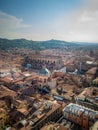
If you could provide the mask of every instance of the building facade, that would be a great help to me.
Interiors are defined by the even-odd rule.
[[[33,67],[30,68],[35,69],[39,70],[42,69],[43,66],[47,66],[45,67],[50,70],[59,69],[63,67],[64,65],[64,64],[61,57],[55,56],[42,56],[38,57],[34,56],[28,56],[24,58],[23,65],[24,66],[26,67],[27,64],[29,64]]]
[[[81,126],[86,130],[90,130],[89,129],[94,123],[95,122],[98,120],[98,111],[95,111],[91,109],[81,106],[77,104],[70,103],[70,104],[65,107],[63,111],[64,117],[69,120],[76,124],[80,125]]]

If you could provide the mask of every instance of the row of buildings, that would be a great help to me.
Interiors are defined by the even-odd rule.
[[[95,111],[89,108],[76,104],[70,103],[72,104],[70,104],[64,108],[63,113],[64,111],[64,117],[69,120],[77,124],[78,124],[84,128],[84,129],[89,130],[89,129],[98,119],[98,111]]]
[[[73,130],[73,129],[72,125],[75,124],[80,126],[80,128],[87,130],[98,120],[97,101],[98,89],[94,87],[95,91],[91,88],[89,88],[85,89],[78,86],[77,82],[82,78],[75,75],[73,75],[65,74],[61,72],[56,72],[57,76],[57,78],[55,74],[54,78],[49,69],[51,70],[58,69],[62,68],[63,64],[62,60],[58,57],[35,57],[31,56],[33,57],[26,57],[23,64],[26,68],[28,67],[27,71],[24,72],[20,71],[14,72],[14,70],[10,71],[10,69],[8,75],[4,76],[0,78],[0,102],[2,102],[1,106],[0,107],[0,112],[3,113],[1,117],[0,116],[1,130],[6,123],[5,118],[11,126],[10,130],[45,130],[50,129],[61,130]],[[62,117],[66,120],[70,122],[71,123],[68,123],[70,127],[65,127],[62,123],[53,124],[53,122],[57,122]],[[33,72],[32,73],[33,69],[38,70],[38,72]],[[82,90],[76,92],[75,89]],[[6,104],[2,106],[3,102],[7,103]],[[65,100],[61,100],[63,96]],[[71,103],[69,102],[75,102],[73,103],[69,104]],[[66,126],[67,126],[67,122],[66,121]],[[83,92],[80,94],[81,91]],[[54,68],[49,68],[52,67]],[[31,68],[32,70],[29,69]],[[61,95],[60,93],[61,90]]]
[[[27,56],[25,57],[22,65],[26,67],[27,64],[30,64],[32,69],[37,69],[38,70],[42,69],[43,66],[46,66],[47,69],[52,70],[59,69],[63,67],[64,65],[64,64],[61,57],[57,56],[47,56],[49,55],[44,56],[40,55],[42,56]]]

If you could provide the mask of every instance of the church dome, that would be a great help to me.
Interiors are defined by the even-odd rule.
[[[49,76],[50,76],[50,71],[46,68],[42,68],[39,73],[42,75]]]

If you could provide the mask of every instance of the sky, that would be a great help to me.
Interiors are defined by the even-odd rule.
[[[0,37],[3,38],[14,39],[23,38],[31,40],[38,40],[36,41],[55,39],[67,41],[89,42],[98,42],[98,0],[0,0]]]

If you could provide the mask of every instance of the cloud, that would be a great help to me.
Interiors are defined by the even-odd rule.
[[[1,31],[7,31],[7,29],[11,29],[9,30],[14,29],[24,28],[31,27],[31,25],[25,24],[23,20],[24,19],[20,19],[14,16],[8,14],[4,12],[0,11],[0,27]]]
[[[0,11],[0,37],[11,38],[20,38],[22,36],[20,32],[20,30],[30,28],[31,26],[32,25],[26,24],[24,23],[23,19],[19,18],[16,17],[8,14],[4,12]]]
[[[76,36],[79,37],[81,36],[81,40],[83,40],[90,41],[88,40],[93,41],[98,41],[97,35],[98,33],[98,11],[97,10],[92,12],[93,11],[88,10],[84,10],[83,12],[82,10],[82,14],[79,14],[79,15],[75,21],[73,22],[73,26],[71,30],[72,33],[73,31],[73,36],[74,34],[76,38]]]
[[[38,40],[43,40],[55,38],[56,39],[60,39],[68,41],[77,41],[98,42],[98,4],[98,0],[83,0],[83,4],[78,8],[74,10],[72,10],[68,12],[65,11],[65,14],[58,15],[58,17],[54,18],[56,20],[51,20],[50,18],[49,26],[45,26],[47,25],[46,23],[43,27],[43,22],[41,27],[39,26],[36,27],[36,26],[31,27],[31,25],[25,24],[23,20],[14,16],[7,14],[1,11],[0,12],[0,36],[10,38],[21,38],[21,37],[29,39]]]
[[[86,9],[87,8],[90,10],[95,11],[93,10],[98,10],[98,0],[85,0],[86,5]]]
[[[65,14],[65,17],[61,20],[64,22],[61,22],[61,26],[59,27],[58,37],[64,39],[71,41],[83,41],[94,42],[98,42],[98,14],[98,0],[85,0],[84,5],[84,6],[79,9],[69,13],[70,14]],[[59,34],[59,32],[60,32],[62,33]]]
[[[54,21],[52,21],[52,26],[49,26],[49,30],[48,28],[43,29],[41,33],[40,40],[41,38],[44,39],[50,39],[54,38],[55,39],[59,39],[67,41],[74,41],[91,42],[98,42],[98,10],[98,0],[83,0],[83,5],[82,5],[78,8],[74,10],[68,11],[70,12],[65,12],[65,14],[60,16],[56,17]],[[37,33],[36,36],[37,38]]]

